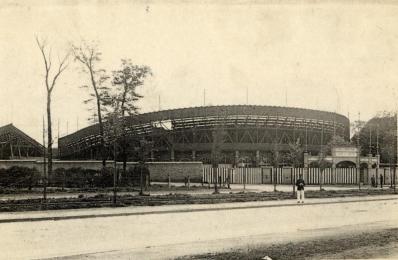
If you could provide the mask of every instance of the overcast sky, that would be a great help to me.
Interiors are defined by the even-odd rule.
[[[206,89],[206,105],[245,104],[247,88],[249,104],[299,107],[335,111],[357,120],[359,110],[363,119],[369,119],[379,111],[395,109],[398,78],[398,5],[377,4],[369,1],[365,4],[342,4],[337,1],[320,4],[289,4],[283,1],[273,4],[240,1],[229,5],[223,3],[175,1],[170,2],[142,1],[131,3],[127,1],[87,1],[84,5],[74,1],[41,1],[42,4],[11,1],[0,5],[0,125],[12,123],[40,142],[45,97],[43,60],[35,41],[35,35],[47,40],[51,46],[55,64],[57,55],[64,55],[70,42],[78,43],[83,39],[87,41],[97,41],[103,54],[101,66],[109,71],[119,68],[121,58],[130,58],[135,64],[151,66],[154,75],[139,91],[146,97],[140,102],[141,112],[158,111],[159,95],[161,109],[168,109],[203,105],[203,90]],[[71,133],[83,127],[88,125],[87,119],[90,115],[82,101],[87,97],[88,93],[79,87],[87,82],[87,75],[81,73],[78,65],[71,60],[68,69],[59,80],[54,93],[52,110],[55,137],[59,120],[61,137],[67,132]]]

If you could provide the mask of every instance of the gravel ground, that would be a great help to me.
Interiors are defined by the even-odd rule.
[[[371,232],[364,232],[353,234],[344,234],[334,237],[327,237],[319,239],[293,243],[276,244],[268,245],[263,247],[259,246],[254,248],[238,249],[234,251],[220,253],[181,257],[176,259],[183,260],[191,259],[189,260],[216,259],[220,260],[235,259],[264,259],[265,255],[272,259],[338,259],[398,259],[398,228],[384,230]]]

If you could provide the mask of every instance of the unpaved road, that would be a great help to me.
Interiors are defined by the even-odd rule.
[[[398,199],[381,201],[370,201],[316,205],[310,205],[311,201],[304,205],[293,205],[278,207],[253,208],[207,211],[150,214],[101,218],[73,219],[69,220],[7,223],[0,224],[1,235],[0,240],[0,259],[32,259],[58,257],[64,257],[72,259],[162,259],[186,255],[204,253],[211,251],[219,251],[268,243],[295,241],[347,232],[356,232],[398,227]],[[238,202],[230,205],[240,205]]]

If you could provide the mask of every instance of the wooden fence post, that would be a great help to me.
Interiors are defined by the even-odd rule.
[[[295,182],[295,177],[294,168],[291,168],[291,180],[293,188],[293,196],[294,196],[296,192],[295,187],[296,189]]]
[[[243,168],[243,177],[244,191],[246,190],[246,175],[247,177],[246,170],[248,168]]]

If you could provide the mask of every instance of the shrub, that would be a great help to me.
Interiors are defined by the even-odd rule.
[[[7,169],[0,169],[0,186],[7,187],[27,188],[31,189],[34,186],[38,185],[39,182],[41,178],[39,173],[36,168],[21,167],[17,166],[14,166]]]
[[[58,168],[54,170],[51,175],[48,176],[48,182],[49,186],[53,186],[65,188],[66,186],[66,170],[63,168]]]
[[[113,168],[107,168],[109,167],[105,168],[104,168],[97,172],[94,179],[94,185],[97,187],[101,187],[103,188],[108,187],[112,187],[113,185]]]
[[[86,169],[78,167],[69,169],[59,168],[55,169],[48,177],[48,186],[67,188],[88,188],[99,187],[104,188],[113,186],[113,168],[106,168],[99,170]],[[14,166],[7,169],[0,169],[0,186],[4,187],[27,188],[31,189],[32,187],[41,184],[42,178],[37,170],[38,169]]]

